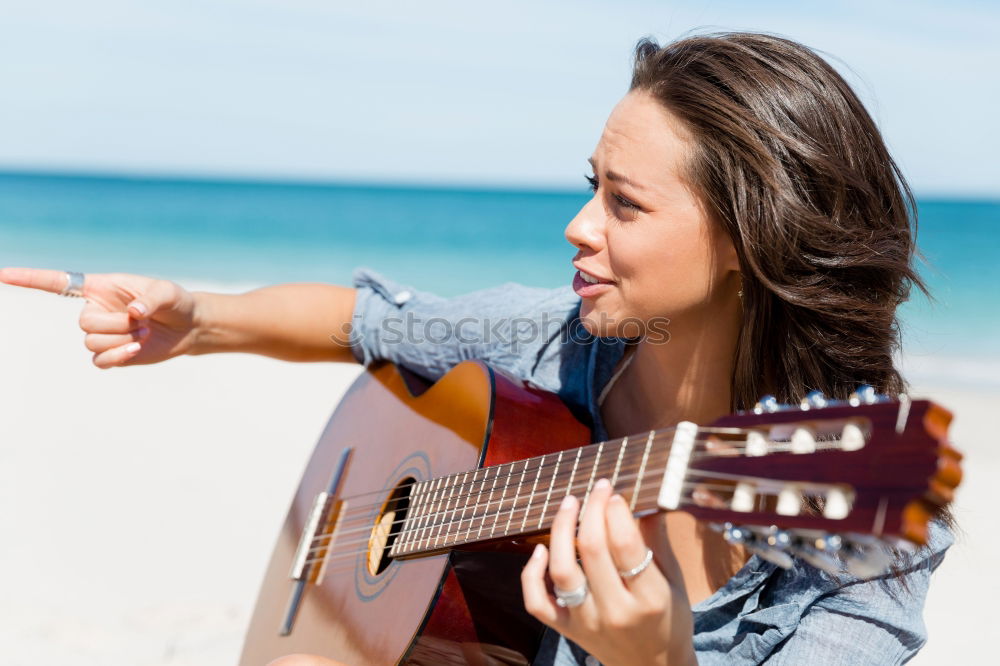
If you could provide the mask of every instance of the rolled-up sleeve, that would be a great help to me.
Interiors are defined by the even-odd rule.
[[[353,283],[357,290],[356,302],[352,323],[351,346],[356,358],[366,366],[378,361],[393,362],[435,381],[460,361],[478,359],[524,378],[532,378],[533,363],[564,338],[568,326],[579,306],[579,300],[570,289],[543,289],[509,283],[447,299],[398,283],[367,268],[355,270]]]

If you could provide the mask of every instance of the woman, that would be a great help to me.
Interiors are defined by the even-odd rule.
[[[538,290],[509,285],[449,301],[420,293],[365,271],[358,274],[353,289],[324,285],[284,285],[235,296],[188,292],[170,282],[127,275],[89,275],[82,291],[88,300],[79,320],[96,365],[104,368],[161,361],[182,354],[246,350],[289,360],[392,360],[434,379],[463,358],[478,357],[558,393],[594,426],[595,440],[661,428],[685,419],[703,424],[771,393],[784,402],[796,401],[812,389],[842,399],[862,382],[890,394],[905,389],[891,357],[898,344],[895,310],[919,280],[912,267],[911,193],[862,104],[838,74],[811,50],[786,39],[761,34],[727,33],[686,38],[661,48],[647,39],[638,44],[631,89],[612,112],[590,160],[594,195],[565,230],[576,251],[573,290]],[[596,485],[574,543],[578,504],[567,499],[553,523],[550,548],[539,547],[523,571],[522,584],[527,611],[555,630],[536,663],[574,664],[803,663],[883,664],[907,661],[926,640],[920,613],[930,576],[951,540],[947,530],[934,523],[931,543],[880,580],[834,577],[800,564],[783,571],[729,543],[680,512],[633,521],[626,506],[606,482]],[[418,322],[475,319],[500,323],[500,334],[434,343],[391,339],[382,324],[403,314]],[[62,292],[67,286],[65,272],[5,268],[0,278],[11,284]],[[556,321],[561,332],[582,324],[583,335],[518,337],[511,320]],[[283,664],[333,662],[299,654],[278,660]],[[560,596],[547,593],[545,575],[550,576]]]

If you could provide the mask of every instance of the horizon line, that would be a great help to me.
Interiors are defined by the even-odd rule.
[[[284,186],[313,188],[336,187],[371,189],[403,189],[463,192],[552,194],[588,196],[586,185],[582,184],[578,189],[567,183],[530,184],[519,181],[423,180],[400,177],[375,178],[294,174],[180,171],[148,169],[91,169],[75,167],[23,167],[0,164],[0,178],[8,177],[71,179],[127,182],[153,182],[183,184]],[[944,200],[1000,204],[1000,192],[992,193],[940,191],[919,191],[914,188],[914,196],[919,200]]]

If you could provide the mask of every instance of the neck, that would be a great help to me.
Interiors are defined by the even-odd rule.
[[[705,424],[731,411],[731,386],[737,340],[741,324],[739,299],[734,289],[708,307],[670,325],[670,340],[666,343],[639,342],[631,363],[610,391],[602,413],[610,435],[616,437],[641,431],[662,428],[684,420]]]

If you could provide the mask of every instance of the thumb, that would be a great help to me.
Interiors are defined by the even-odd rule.
[[[181,290],[175,283],[165,280],[153,280],[144,292],[128,304],[127,309],[131,317],[135,319],[146,319],[159,312],[169,310],[176,306],[181,294]]]

